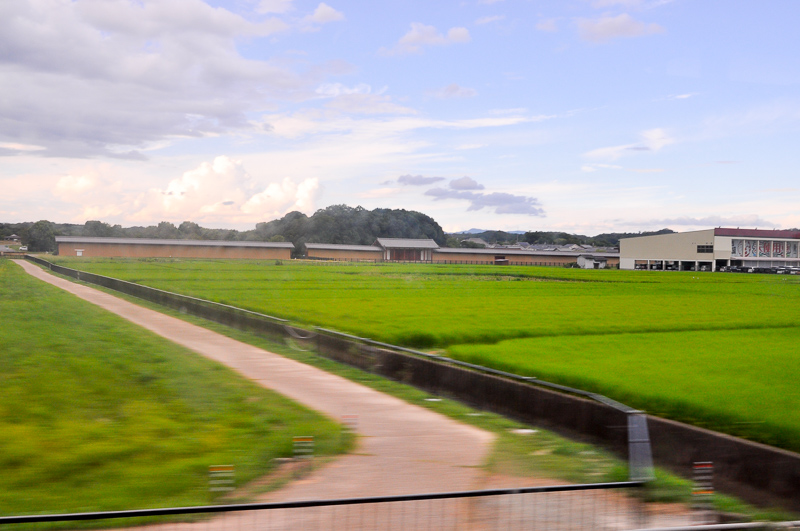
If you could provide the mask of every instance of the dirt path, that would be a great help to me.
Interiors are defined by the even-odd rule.
[[[273,494],[269,499],[282,500],[340,498],[474,489],[479,488],[482,480],[482,464],[494,437],[491,433],[459,423],[448,418],[312,367],[237,341],[187,322],[144,308],[100,291],[59,278],[28,262],[14,261],[28,273],[200,354],[229,366],[244,376],[337,420],[346,415],[357,415],[359,446],[354,453],[346,456]]]

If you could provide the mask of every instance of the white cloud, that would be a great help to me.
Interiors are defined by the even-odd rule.
[[[687,99],[693,97],[697,95],[697,93],[687,93],[685,94],[671,95],[667,97],[667,99],[672,100],[678,100]]]
[[[483,25],[488,24],[493,22],[497,22],[506,18],[502,15],[496,15],[494,16],[487,16],[479,18],[475,22],[476,25]]]
[[[293,0],[260,0],[255,10],[258,13],[264,14],[269,13],[279,13],[277,14],[285,13],[292,10],[293,8],[292,4]]]
[[[353,87],[348,87],[340,83],[325,83],[318,86],[315,92],[323,96],[334,97],[342,95],[355,94],[370,94],[372,90],[371,86],[367,84],[359,84]]]
[[[402,115],[415,114],[416,110],[393,103],[390,97],[385,95],[359,93],[341,94],[326,104],[327,108],[345,113],[354,114],[387,114]]]
[[[584,153],[584,157],[597,159],[616,160],[623,156],[632,152],[643,151],[658,151],[668,145],[675,143],[675,139],[671,137],[660,127],[640,132],[641,142],[616,146],[600,148]],[[585,169],[583,171],[592,171]]]
[[[624,13],[617,16],[606,15],[596,19],[578,19],[577,23],[580,37],[584,40],[601,43],[615,38],[626,37],[634,37],[652,34],[663,33],[664,29],[656,23],[644,23],[634,19],[629,15]]]
[[[100,154],[121,158],[143,159],[142,150],[171,138],[214,135],[250,128],[246,114],[277,99],[293,100],[314,94],[308,89],[321,73],[297,74],[285,66],[243,57],[237,49],[237,40],[243,37],[266,37],[289,28],[275,17],[251,21],[222,8],[214,8],[199,0],[84,0],[75,3],[56,0],[30,0],[23,2],[4,2],[0,25],[3,44],[0,80],[0,143],[43,147],[40,155],[85,157]]]
[[[54,192],[56,195],[63,196],[80,196],[95,186],[95,182],[90,176],[84,175],[74,176],[76,175],[68,175],[61,178],[57,183]]]
[[[466,28],[460,27],[451,28],[448,32],[446,36],[442,34],[433,26],[429,26],[418,22],[411,23],[411,29],[398,42],[393,48],[387,49],[383,48],[378,52],[384,55],[398,55],[414,53],[421,53],[424,46],[438,46],[447,45],[455,43],[465,43],[471,40],[469,32]]]
[[[25,144],[9,142],[0,142],[0,149],[3,149],[11,151],[20,151],[24,152],[39,151],[47,149],[44,146]]]
[[[317,25],[327,24],[328,23],[345,20],[344,14],[324,3],[320,3],[313,14],[304,17],[300,24],[305,31],[315,31],[319,29]]]
[[[435,97],[445,99],[468,98],[473,97],[477,95],[477,90],[470,88],[462,87],[455,83],[452,84],[437,90],[432,93]]]
[[[345,19],[344,15],[340,12],[324,3],[320,3],[316,9],[312,16],[313,21],[317,23],[323,24],[336,21],[340,21]]]
[[[552,32],[556,32],[558,29],[556,19],[548,19],[538,22],[535,26],[537,30],[541,31]]]
[[[651,150],[658,151],[668,145],[672,144],[676,141],[667,135],[663,129],[659,128],[647,130],[641,133],[645,146]]]
[[[198,222],[206,220],[229,223],[250,221],[255,222],[276,218],[296,209],[309,214],[315,210],[314,202],[319,186],[318,178],[310,178],[297,182],[289,178],[276,179],[264,186],[258,183],[245,169],[241,162],[225,156],[218,156],[211,162],[204,162],[198,167],[169,182],[165,188],[153,188],[137,198],[132,220],[148,220],[159,219],[175,221],[190,220]]]
[[[398,116],[387,119],[377,119],[373,118],[355,119],[349,116],[334,116],[313,111],[305,111],[291,114],[279,114],[263,115],[262,120],[271,133],[281,137],[293,139],[308,135],[333,133],[358,135],[361,140],[399,135],[421,129],[437,129],[466,130],[500,127],[544,121],[556,117],[547,115],[529,116],[520,114],[507,116],[495,116],[454,120],[439,120],[416,116]],[[348,98],[365,95],[347,95]],[[407,114],[412,114],[414,110],[408,109]]]

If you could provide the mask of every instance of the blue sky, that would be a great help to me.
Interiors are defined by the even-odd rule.
[[[524,1],[502,0],[356,2],[287,0],[28,0],[0,3],[0,221],[46,220],[81,223],[93,218],[126,226],[192,220],[204,226],[247,229],[296,209],[308,214],[332,204],[417,210],[430,215],[450,232],[476,227],[507,230],[559,230],[588,234],[670,228],[680,231],[720,226],[799,228],[800,35],[794,26],[800,17],[800,4],[789,0],[770,2],[619,0]]]

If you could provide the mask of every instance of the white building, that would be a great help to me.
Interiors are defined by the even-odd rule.
[[[713,271],[721,268],[734,266],[767,268],[771,267],[800,266],[800,231],[786,230],[772,230],[717,228],[697,231],[620,239],[620,269],[669,269],[676,270]]]

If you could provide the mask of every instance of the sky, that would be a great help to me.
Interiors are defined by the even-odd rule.
[[[800,1],[749,2],[725,0],[387,0],[379,2],[340,0],[17,0],[0,2],[0,222],[97,220],[127,226],[191,220],[205,227],[247,230],[296,210],[309,215],[332,204],[416,210],[433,217],[448,233],[471,229],[563,231],[588,235],[666,229],[685,231],[715,227],[800,228],[800,31]]]

